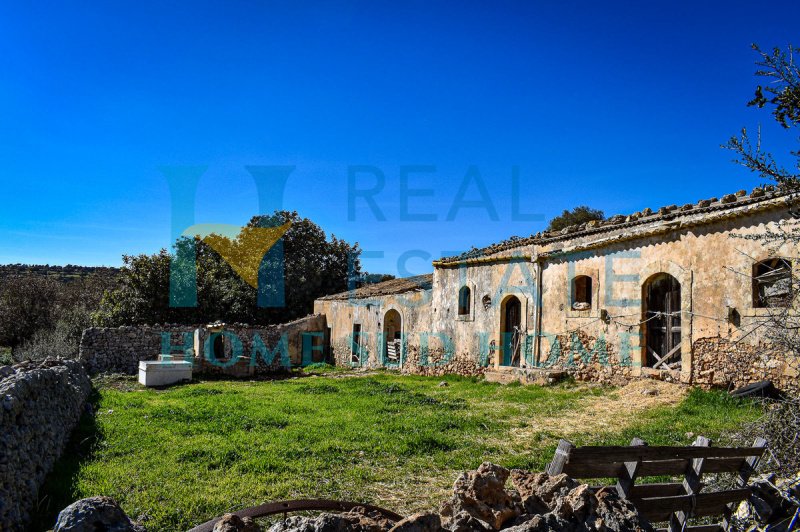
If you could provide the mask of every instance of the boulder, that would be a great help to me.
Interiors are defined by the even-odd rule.
[[[59,513],[53,532],[94,532],[101,530],[108,532],[144,532],[144,528],[131,521],[119,505],[113,498],[101,496],[84,499],[74,502]]]
[[[450,525],[445,527],[452,530],[454,519],[465,513],[485,523],[492,529],[499,529],[507,522],[521,514],[521,507],[504,488],[510,472],[505,468],[485,461],[477,470],[463,473],[459,476],[454,485],[452,497],[442,505],[440,514],[449,519]]]

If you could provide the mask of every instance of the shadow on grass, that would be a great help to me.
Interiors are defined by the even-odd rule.
[[[82,415],[65,448],[60,459],[55,464],[39,492],[39,497],[33,520],[27,528],[31,532],[38,532],[50,530],[54,526],[59,512],[77,499],[77,480],[82,464],[90,461],[99,443],[103,440],[103,436],[96,422],[95,412],[99,401],[99,393],[93,388]]]

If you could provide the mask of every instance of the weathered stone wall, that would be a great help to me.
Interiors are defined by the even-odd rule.
[[[125,326],[117,328],[91,328],[84,330],[81,341],[79,357],[92,374],[108,372],[137,374],[139,361],[156,360],[160,354],[170,354],[176,358],[184,357],[195,361],[195,370],[199,372],[244,375],[254,373],[241,371],[251,364],[255,373],[274,371],[284,364],[283,356],[275,356],[270,365],[266,361],[279,345],[280,341],[285,341],[291,365],[300,365],[303,361],[303,333],[325,334],[326,322],[324,315],[312,315],[284,324],[265,326],[252,326],[244,324],[226,324],[221,327],[223,334],[232,341],[227,343],[229,354],[231,345],[238,342],[237,350],[242,358],[228,366],[224,363],[211,363],[206,356],[206,341],[212,333],[207,326],[158,325],[150,326]],[[256,334],[268,352],[255,350]],[[169,334],[170,349],[165,346],[164,333]],[[321,358],[321,351],[314,350],[314,362]],[[324,343],[320,337],[320,345]]]
[[[78,360],[85,363],[90,373],[115,373],[136,374],[138,370],[138,363],[143,360],[156,360],[158,355],[162,353],[162,332],[169,332],[175,337],[172,342],[177,342],[177,337],[184,333],[191,335],[196,327],[188,326],[162,325],[164,326],[124,326],[116,328],[104,328],[94,327],[84,330],[81,340]]]
[[[779,389],[796,393],[800,392],[800,383],[797,378],[800,374],[800,357],[786,353],[764,344],[753,345],[740,342],[736,343],[721,337],[699,339],[694,343],[693,350],[694,360],[692,378],[693,383],[718,387],[737,388],[750,383],[766,380],[772,381]]]
[[[385,365],[380,353],[385,350],[376,336],[382,332],[387,311],[395,308],[402,316],[406,347],[401,369],[410,372],[454,372],[470,374],[486,366],[501,373],[513,365],[534,369],[543,367],[572,374],[576,379],[618,382],[641,376],[706,384],[712,372],[721,383],[772,377],[777,383],[791,380],[797,366],[784,364],[781,353],[768,353],[762,327],[766,309],[759,307],[751,280],[754,262],[777,257],[790,258],[795,276],[800,276],[800,246],[789,239],[770,242],[763,237],[799,227],[789,208],[795,200],[758,189],[749,194],[742,192],[679,207],[673,206],[576,226],[526,239],[516,239],[467,254],[456,260],[435,261],[431,289],[390,295],[315,302],[315,311],[326,315],[331,326],[331,343],[338,364],[351,365],[353,324],[361,325],[364,359],[358,362],[363,366]],[[655,368],[647,347],[648,324],[663,307],[647,308],[647,292],[652,280],[667,273],[679,284],[680,306],[671,310],[680,320],[680,355]],[[504,322],[509,302],[515,303],[519,301],[519,333],[523,340],[520,359],[511,363],[503,341],[511,328]],[[417,355],[427,335],[433,352],[447,342],[448,360],[423,370]],[[573,308],[573,280],[580,275],[591,279],[591,300]],[[468,313],[459,307],[459,293],[466,286],[470,292]],[[710,347],[701,340],[720,337],[732,347]],[[380,284],[370,292],[381,294]],[[600,344],[605,352],[595,352]]]
[[[330,335],[330,347],[332,356],[336,364],[343,366],[377,367],[386,365],[384,359],[383,337],[386,314],[391,310],[395,310],[399,313],[401,323],[400,327],[405,346],[401,354],[403,365],[407,365],[408,352],[415,346],[419,347],[420,335],[431,331],[431,289],[420,290],[397,295],[373,296],[368,299],[350,300],[316,300],[314,312],[326,316]],[[353,324],[361,325],[361,337],[359,346],[360,360],[354,363],[351,358],[352,352]],[[430,342],[433,348],[436,340]]]
[[[202,373],[241,376],[265,374],[288,370],[290,366],[299,366],[326,360],[325,341],[326,319],[324,315],[315,314],[284,324],[260,327],[236,324],[224,327],[224,332],[233,342],[226,342],[226,357],[232,357],[237,350],[240,354],[237,362],[231,358],[223,361],[213,358],[210,342],[211,331],[205,328],[198,329],[193,352],[200,354],[195,356],[195,371]],[[306,347],[309,351],[304,355],[304,341],[308,343]],[[173,343],[180,343],[180,338],[176,337]],[[234,342],[239,342],[234,350],[233,346]],[[304,340],[306,334],[311,335]]]
[[[38,491],[68,442],[71,432],[78,423],[91,390],[91,382],[82,364],[75,361],[48,360],[40,364],[28,362],[12,366],[0,367],[0,399],[2,403],[0,410],[0,530],[9,531],[23,530],[25,524],[30,518],[38,497]]]

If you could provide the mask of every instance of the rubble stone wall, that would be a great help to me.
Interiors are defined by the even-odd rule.
[[[800,357],[776,349],[764,343],[754,345],[731,341],[721,337],[711,337],[695,341],[693,348],[693,364],[692,383],[718,387],[737,388],[756,381],[771,380],[778,389],[800,393],[800,383],[797,378],[800,374]]]
[[[26,362],[13,366],[0,367],[0,465],[0,530],[9,531],[22,530],[31,517],[38,499],[38,492],[57,459],[61,456],[73,430],[78,423],[91,390],[91,382],[83,365],[75,361],[48,360],[40,364]]]
[[[182,326],[125,326],[114,328],[106,328],[94,327],[84,330],[81,340],[78,360],[85,363],[90,373],[115,373],[136,374],[138,370],[138,363],[143,360],[156,360],[162,351],[162,332],[169,332],[174,338],[181,334],[192,335],[195,327],[189,326]]]
[[[228,344],[236,343],[242,357],[242,361],[227,367],[209,362],[204,358],[206,341],[213,332],[206,326],[168,325],[140,326],[126,326],[115,328],[103,328],[95,327],[84,330],[80,344],[79,360],[85,363],[90,373],[114,373],[137,374],[139,361],[156,360],[160,354],[170,354],[177,358],[184,357],[195,360],[195,370],[204,373],[247,374],[240,371],[252,361],[256,373],[278,369],[284,360],[281,356],[275,356],[270,365],[266,361],[283,341],[292,366],[303,364],[303,333],[315,333],[320,337],[315,340],[314,361],[321,361],[326,324],[325,316],[312,315],[288,323],[268,326],[252,326],[244,324],[221,325],[222,335],[231,340]],[[257,336],[269,353],[257,350],[254,357],[254,343]],[[167,337],[170,345],[166,345]]]

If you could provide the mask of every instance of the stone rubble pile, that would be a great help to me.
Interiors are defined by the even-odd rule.
[[[341,514],[323,514],[314,518],[295,516],[272,526],[268,532],[318,532],[337,531],[360,532],[463,532],[504,530],[510,532],[544,532],[549,531],[584,532],[601,531],[628,532],[649,531],[654,530],[630,502],[619,498],[615,491],[601,490],[594,494],[586,484],[580,484],[564,474],[553,476],[516,469],[510,470],[486,461],[477,470],[462,473],[454,484],[452,496],[442,504],[439,513],[426,513],[416,514],[395,523],[361,509]],[[506,489],[506,482],[510,478],[514,489]]]

